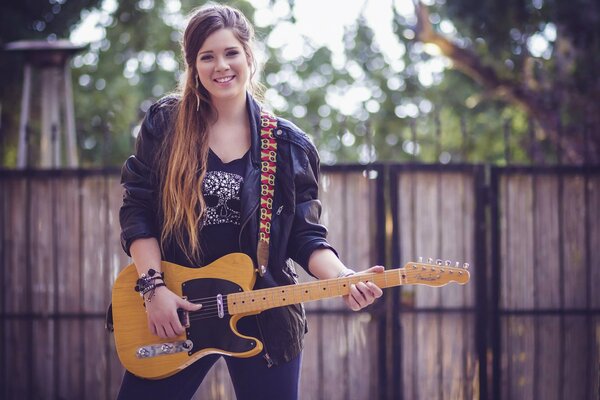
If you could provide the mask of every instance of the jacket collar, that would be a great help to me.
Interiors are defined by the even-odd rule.
[[[251,255],[254,260],[256,259],[256,249],[258,241],[258,218],[256,218],[256,213],[259,207],[260,199],[260,115],[261,105],[247,92],[246,104],[249,121],[251,138],[250,156],[247,160],[244,181],[244,188],[241,194],[241,221],[240,244],[242,244],[243,239],[241,235],[248,235],[250,248],[249,249]]]
[[[260,165],[260,119],[261,105],[254,99],[250,93],[247,93],[246,98],[246,106],[249,120],[251,139],[250,158],[252,165],[259,167]]]

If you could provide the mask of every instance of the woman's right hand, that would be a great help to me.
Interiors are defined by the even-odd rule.
[[[180,308],[189,311],[198,311],[203,306],[200,304],[195,304],[183,299],[166,287],[162,286],[155,289],[155,292],[150,301],[146,301],[145,304],[147,315],[148,325],[150,332],[162,338],[173,338],[183,334],[185,330],[178,317],[177,309]]]

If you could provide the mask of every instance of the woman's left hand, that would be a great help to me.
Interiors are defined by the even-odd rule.
[[[375,299],[381,297],[383,293],[381,289],[377,285],[372,282],[359,282],[356,284],[351,284],[349,295],[343,296],[344,300],[348,307],[354,311],[358,311],[373,303]],[[359,275],[369,273],[381,273],[385,270],[383,266],[375,266],[356,274]]]

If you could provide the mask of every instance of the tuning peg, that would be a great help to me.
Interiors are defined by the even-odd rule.
[[[458,268],[460,268],[460,262],[456,261],[455,263],[455,267]]]
[[[464,263],[463,266],[464,269],[469,269],[470,265],[469,263]]]
[[[429,264],[433,264],[433,258],[429,257],[431,258],[428,258],[428,262]]]
[[[453,263],[449,260],[446,260],[445,262],[445,266],[447,266],[447,267],[451,265]]]
[[[443,265],[443,261],[440,259],[436,259],[436,265],[441,266]]]
[[[423,263],[423,257],[419,256],[421,257],[418,257],[418,259],[419,263]]]

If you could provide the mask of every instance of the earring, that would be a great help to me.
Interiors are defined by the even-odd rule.
[[[198,94],[199,86],[199,79],[197,74],[195,77],[196,89],[195,96],[196,94],[197,102],[197,112],[199,111],[200,103],[200,98]]]

